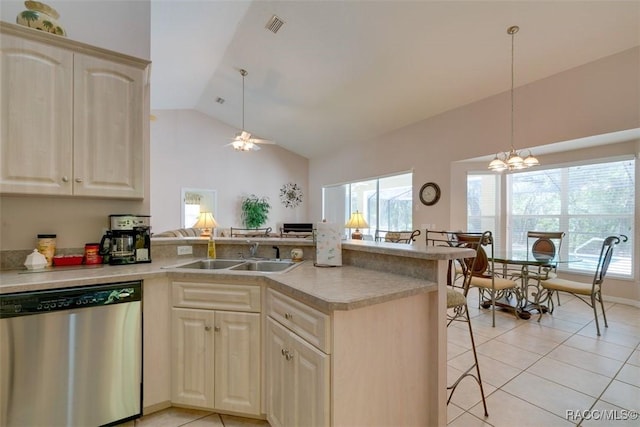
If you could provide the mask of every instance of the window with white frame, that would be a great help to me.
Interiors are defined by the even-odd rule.
[[[509,254],[527,247],[526,231],[564,231],[566,235],[562,248],[561,257],[570,257],[579,261],[561,264],[560,268],[569,271],[592,273],[595,269],[603,239],[608,236],[624,234],[629,238],[628,242],[616,248],[608,273],[621,277],[632,277],[634,253],[635,171],[635,158],[625,158],[537,169],[504,175],[504,182],[500,175],[476,174],[469,174],[467,180],[468,228],[473,231],[490,230],[504,241],[504,248]],[[505,185],[505,200],[500,200],[500,183]],[[504,220],[499,213],[503,208],[505,213]]]
[[[376,230],[401,231],[412,230],[412,176],[412,172],[405,172],[400,174],[323,187],[323,218],[330,222],[345,224],[353,211],[360,211],[369,225],[369,229],[361,230],[365,236],[373,236]]]

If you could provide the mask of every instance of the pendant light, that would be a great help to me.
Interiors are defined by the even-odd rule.
[[[510,100],[511,104],[510,143],[510,151],[506,152],[497,153],[495,157],[490,163],[488,169],[498,172],[506,170],[510,171],[523,169],[539,165],[538,159],[531,154],[529,149],[527,156],[523,159],[522,155],[514,147],[514,43],[515,35],[519,30],[519,26],[512,26],[507,29],[507,33],[511,36],[511,79]]]

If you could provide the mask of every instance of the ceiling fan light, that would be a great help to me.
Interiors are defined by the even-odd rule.
[[[244,145],[243,141],[237,139],[232,142],[232,146],[235,150],[239,151],[243,151],[243,145]]]

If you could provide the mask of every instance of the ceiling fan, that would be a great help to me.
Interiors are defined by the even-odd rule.
[[[242,76],[242,128],[241,132],[237,133],[230,145],[237,151],[244,151],[259,150],[260,148],[257,144],[276,144],[273,141],[252,137],[251,133],[246,131],[244,126],[245,106],[244,83],[245,77],[248,73],[245,69],[240,69],[239,71]]]

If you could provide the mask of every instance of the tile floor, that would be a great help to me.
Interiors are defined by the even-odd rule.
[[[545,314],[539,324],[535,315],[529,320],[516,319],[511,313],[496,311],[496,328],[491,327],[491,310],[477,309],[477,295],[470,291],[469,305],[487,402],[489,417],[484,418],[479,390],[475,382],[467,377],[459,386],[448,408],[448,427],[503,426],[635,426],[640,425],[638,419],[632,419],[640,410],[640,309],[623,304],[605,303],[610,328],[604,328],[601,320],[602,337],[597,336],[591,308],[572,297],[563,295],[553,315]],[[171,408],[142,418],[131,425],[147,427],[227,427],[268,426],[268,422],[216,414],[210,412]],[[456,324],[448,327],[448,378],[455,378],[471,363],[472,357],[466,324]],[[603,418],[612,416],[627,419],[613,420]],[[573,418],[581,414],[590,419]]]
[[[470,292],[468,300],[489,415],[484,417],[479,388],[472,379],[467,378],[459,385],[448,408],[448,427],[487,426],[611,426],[639,426],[640,422],[637,417],[640,410],[640,309],[627,305],[604,302],[609,326],[605,329],[600,315],[600,324],[602,335],[598,338],[591,308],[570,295],[561,295],[561,306],[557,306],[553,315],[544,314],[539,324],[537,313],[528,320],[517,319],[508,312],[496,312],[496,328],[491,327],[491,311],[477,308],[477,293]],[[455,378],[471,364],[472,356],[466,323],[448,327],[448,377]],[[611,416],[624,419],[603,419]],[[579,420],[581,413],[585,419]]]

